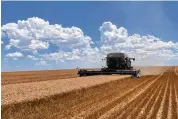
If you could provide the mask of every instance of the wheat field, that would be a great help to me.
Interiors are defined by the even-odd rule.
[[[71,90],[61,92],[56,88],[63,89],[61,86],[71,85],[75,86],[77,85],[67,82],[69,79],[52,80],[33,82],[26,82],[16,83],[2,84],[2,88],[7,89],[2,91],[2,118],[7,119],[19,119],[23,118],[28,119],[69,119],[71,118],[76,119],[80,118],[89,119],[94,119],[98,118],[103,119],[111,119],[115,118],[120,119],[154,119],[152,118],[161,119],[177,119],[178,117],[178,67],[162,67],[159,73],[152,75],[145,75],[138,79],[126,77],[122,77],[117,75],[112,76],[102,76],[82,77],[81,81],[82,81],[89,86],[79,87],[81,88],[75,88]],[[22,87],[26,92],[18,94],[15,96],[23,97],[28,91],[29,95],[29,99],[19,101],[19,103],[17,99],[8,98],[14,101],[5,101],[6,97],[10,95],[14,95],[14,92],[10,93],[14,89],[22,90]],[[65,84],[55,83],[54,89],[60,92],[53,93],[54,90],[46,90],[52,86],[51,84],[58,81],[58,82],[63,81],[68,83]],[[27,85],[29,86],[28,88],[33,87],[35,83],[39,85],[45,87],[45,89],[43,88],[28,90]],[[38,98],[30,98],[33,93],[36,97],[42,93],[43,94],[48,94]],[[70,78],[70,80],[74,81],[81,80],[77,78]],[[5,90],[8,95],[5,96]],[[89,85],[90,84],[96,84],[94,85]],[[20,86],[25,85],[24,87]],[[156,69],[154,68],[152,71]]]

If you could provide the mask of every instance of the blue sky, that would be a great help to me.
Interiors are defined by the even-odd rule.
[[[110,26],[113,25],[117,26],[117,28],[124,27],[127,31],[129,36],[136,34],[143,36],[151,35],[157,38],[166,44],[170,41],[174,42],[174,47],[178,46],[176,43],[178,42],[178,21],[178,16],[176,11],[178,10],[178,2],[2,2],[2,26],[11,23],[17,23],[18,20],[27,20],[28,18],[37,17],[45,21],[49,21],[50,25],[58,24],[65,28],[74,26],[81,29],[85,36],[89,36],[94,43],[95,44],[89,44],[92,49],[96,47],[101,51],[101,44],[97,43],[102,41],[100,28],[104,22],[111,22]],[[5,48],[8,44],[10,39],[14,39],[17,38],[6,36],[2,38],[3,43],[1,47],[2,49],[2,71],[30,70],[47,69],[51,69],[72,68],[76,67],[75,63],[67,63],[72,61],[65,60],[61,62],[54,60],[41,59],[40,61],[45,61],[40,65],[35,65],[40,60],[31,60],[24,58],[24,57],[28,55],[33,55],[40,59],[42,55],[48,53],[48,54],[58,52],[59,50],[63,52],[70,52],[75,48],[67,47],[63,48],[62,44],[50,43],[47,49],[39,50],[37,54],[30,53],[16,47],[12,47],[6,51]],[[162,48],[165,50],[171,50],[171,54],[176,55],[174,59],[164,62],[164,64],[178,64],[175,58],[177,55],[177,48],[167,48],[169,49]],[[9,53],[13,53],[16,52],[21,52],[23,55],[23,58],[18,58],[14,60],[5,56]],[[82,65],[79,67],[86,67],[88,66]],[[107,38],[111,38],[108,35]],[[80,60],[75,62],[81,62]],[[42,40],[39,38],[40,42]]]

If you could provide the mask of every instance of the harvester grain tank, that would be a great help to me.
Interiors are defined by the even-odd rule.
[[[128,75],[133,75],[131,76],[135,77],[139,78],[141,74],[141,72],[139,68],[138,70],[133,68],[131,64],[131,60],[135,61],[135,58],[130,58],[126,55],[128,54],[120,53],[108,53],[106,59],[105,57],[107,67],[103,68],[101,68],[101,70],[82,69],[79,70],[78,73],[79,76],[84,76],[101,75],[109,75],[113,74]]]

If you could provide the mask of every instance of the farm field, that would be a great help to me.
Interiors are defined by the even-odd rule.
[[[75,69],[70,69],[66,70],[52,70],[36,71],[26,71],[10,72],[2,72],[2,78],[1,83],[2,85],[11,84],[20,83],[35,82],[51,80],[56,80],[63,79],[74,78],[78,77],[77,72],[79,70]],[[150,66],[148,67],[136,67],[137,69],[141,69],[143,75],[156,75],[158,74],[166,68],[163,66]]]
[[[60,80],[53,80],[52,77],[45,81],[39,79],[32,81],[20,80],[20,78],[16,81],[11,81],[12,79],[7,80],[7,78],[3,79],[3,76],[8,77],[8,74],[2,74],[2,117],[3,119],[7,118],[7,119],[11,118],[17,119],[21,118],[34,119],[48,119],[55,118],[53,119],[72,118],[77,118],[94,119],[98,118],[105,119],[111,119],[115,118],[120,119],[151,119],[155,118],[160,119],[177,119],[178,117],[178,67],[159,67],[159,72],[153,67],[143,69],[145,75],[138,79],[120,76],[116,75],[110,76],[97,76],[85,77],[77,78],[71,77],[70,81],[73,80],[75,81],[83,79],[86,84],[97,84],[95,85],[91,85],[75,89],[75,88],[65,93],[65,92],[59,94],[55,92],[53,95],[41,97],[42,98],[27,101],[23,100],[20,102],[12,101],[10,104],[7,99],[5,102],[6,97],[5,94],[12,95],[14,94],[10,88],[18,89],[18,92],[22,88],[26,88],[27,85],[34,84],[37,86],[42,86],[42,84],[47,87],[47,81],[49,85],[49,83],[53,81],[56,82]],[[42,94],[46,93],[43,88],[38,88],[40,89],[27,92],[32,94],[36,94],[35,97],[42,92]],[[60,77],[59,79],[66,82],[70,79]],[[23,98],[23,93],[17,92],[17,94],[19,93],[19,97]],[[57,83],[54,83],[49,86],[52,86]],[[14,87],[21,87],[19,89]],[[28,72],[26,76],[28,78]],[[57,86],[53,88],[57,89]],[[6,89],[3,92],[3,88]]]

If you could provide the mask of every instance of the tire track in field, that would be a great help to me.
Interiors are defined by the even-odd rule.
[[[115,111],[111,114],[109,115],[112,115],[108,118],[114,118],[118,117],[116,118],[120,119],[118,118],[122,119],[126,119],[127,117],[133,109],[133,107],[137,107],[138,106],[145,101],[146,95],[148,96],[152,94],[152,90],[153,92],[157,87],[159,83],[159,81],[161,77],[160,76],[159,80],[158,80],[151,85],[145,90],[142,91],[144,92],[139,95],[138,96],[138,97],[128,103],[122,108],[118,110],[116,108]]]

